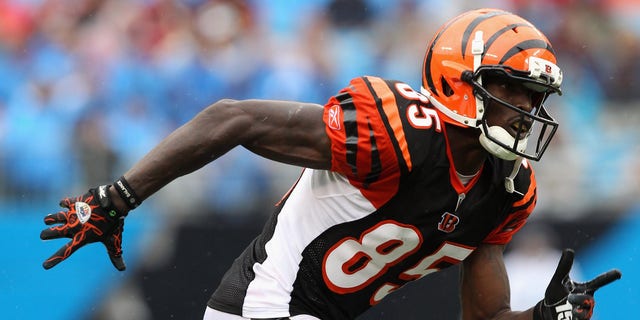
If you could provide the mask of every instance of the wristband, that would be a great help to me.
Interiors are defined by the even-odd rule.
[[[543,312],[542,310],[544,302],[541,299],[535,306],[533,310],[533,320],[544,320]]]
[[[142,202],[130,186],[123,175],[119,179],[114,182],[114,187],[118,193],[130,209],[134,209],[139,206]]]
[[[538,302],[534,308],[533,313],[533,320],[544,320],[567,319],[571,319],[572,313],[572,305],[565,298],[560,301],[549,306],[544,301],[544,299]]]

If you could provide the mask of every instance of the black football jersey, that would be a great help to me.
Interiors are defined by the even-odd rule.
[[[489,156],[480,172],[464,186],[458,178],[448,145],[445,122],[441,121],[439,112],[430,106],[426,98],[404,83],[373,77],[355,78],[325,105],[324,120],[332,146],[332,169],[327,171],[306,169],[298,181],[278,205],[263,231],[234,262],[208,303],[209,307],[251,318],[269,317],[273,318],[307,314],[323,319],[352,319],[378,303],[387,295],[407,283],[462,261],[481,244],[506,244],[524,224],[536,203],[536,184],[532,167],[524,160],[515,179],[515,193],[505,191],[504,178],[510,174],[514,163]]]

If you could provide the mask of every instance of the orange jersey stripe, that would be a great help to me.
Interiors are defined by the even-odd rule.
[[[513,203],[512,209],[519,208],[519,209],[510,213],[506,220],[499,226],[492,231],[490,235],[485,238],[484,242],[494,244],[505,244],[509,242],[515,233],[521,229],[526,223],[527,219],[534,210],[536,205],[536,186],[535,175],[533,169],[527,162],[523,163],[525,168],[531,168],[529,188],[522,199]],[[526,205],[523,209],[519,207]]]
[[[392,130],[400,148],[409,172],[412,168],[412,164],[405,135],[400,118],[394,94],[382,79],[367,77],[376,93],[382,101],[382,106],[385,113],[389,120],[389,124],[392,128]]]
[[[531,200],[535,193],[537,186],[534,172],[533,167],[530,166],[526,161],[522,163],[525,168],[530,167],[531,169],[530,178],[530,182],[529,187],[527,191],[521,200],[517,201],[513,204],[513,207],[517,207],[523,205]]]
[[[349,86],[343,89],[325,105],[324,121],[327,126],[326,131],[332,142],[332,171],[339,172],[345,175],[353,186],[357,187],[368,200],[376,207],[380,207],[394,195],[397,190],[400,177],[399,162],[400,153],[394,146],[395,135],[400,135],[403,141],[406,159],[409,159],[407,142],[402,131],[402,121],[399,113],[396,99],[393,92],[382,79],[373,77],[367,78],[352,79]],[[391,116],[387,115],[385,110],[389,110]]]

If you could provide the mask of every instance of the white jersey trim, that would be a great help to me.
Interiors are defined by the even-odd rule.
[[[207,307],[203,316],[203,320],[249,320],[251,319],[240,316],[224,312],[216,310],[210,307]],[[297,315],[289,318],[292,320],[321,320],[317,318],[309,315]]]
[[[363,196],[360,190],[350,184],[347,178],[340,174],[331,171],[306,169],[290,195],[278,216],[273,236],[265,245],[267,256],[263,263],[254,263],[255,278],[248,286],[243,306],[243,316],[251,318],[256,317],[288,317],[290,297],[301,260],[303,250],[316,238],[325,231],[333,226],[365,217],[376,210],[372,203]]]

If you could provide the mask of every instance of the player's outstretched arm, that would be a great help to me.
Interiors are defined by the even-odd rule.
[[[47,270],[66,259],[77,250],[88,243],[99,242],[104,244],[112,262],[117,269],[123,271],[125,267],[122,255],[121,242],[125,216],[145,199],[176,178],[192,172],[213,161],[233,148],[241,145],[254,152],[270,159],[290,164],[313,168],[328,169],[331,163],[330,144],[324,128],[322,106],[308,103],[260,100],[247,100],[243,101],[221,100],[208,107],[183,126],[176,130],[163,140],[126,173],[112,184],[90,189],[86,194],[72,198],[66,198],[59,203],[65,210],[46,216],[45,223],[52,226],[41,232],[41,238],[45,240],[67,237],[72,239],[42,264]]]
[[[187,123],[172,133],[161,142],[129,171],[125,175],[132,187],[142,198],[146,198],[177,177],[193,172],[224,154],[236,146],[241,145],[258,154],[270,159],[290,164],[306,167],[326,169],[330,167],[330,143],[326,134],[322,117],[323,109],[320,105],[307,103],[265,100],[246,100],[242,101],[222,100],[208,107]]]
[[[563,252],[557,268],[546,290],[544,299],[539,302],[534,308],[533,320],[551,320],[562,319],[587,320],[591,318],[595,305],[594,295],[595,291],[601,287],[621,278],[621,272],[614,269],[599,275],[591,281],[583,282],[575,282],[568,276],[574,260],[574,251],[566,248]]]
[[[461,288],[461,297],[462,319],[467,320],[508,319],[531,320],[532,316],[532,310],[522,311],[511,311],[510,306],[510,288],[507,273],[503,258],[504,245],[496,245],[482,244],[463,262]]]

